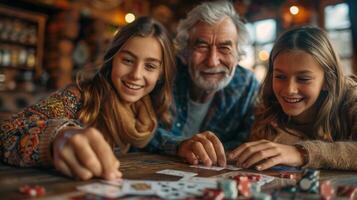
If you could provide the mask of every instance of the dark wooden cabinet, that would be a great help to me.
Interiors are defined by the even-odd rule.
[[[36,89],[33,81],[41,76],[43,70],[42,66],[44,49],[44,37],[46,17],[45,15],[24,10],[17,9],[0,4],[0,91],[11,91],[15,90],[17,91],[32,92]]]

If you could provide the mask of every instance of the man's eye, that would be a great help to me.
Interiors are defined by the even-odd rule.
[[[208,45],[200,44],[198,45],[197,46],[196,44],[195,49],[203,51],[205,51],[209,49],[209,46]]]
[[[231,48],[226,46],[221,46],[223,47],[219,47],[219,51],[224,54],[227,54],[231,52]]]

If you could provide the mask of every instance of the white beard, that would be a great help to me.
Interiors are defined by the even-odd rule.
[[[194,68],[190,66],[189,67],[189,73],[191,78],[193,82],[196,86],[197,87],[203,90],[211,92],[215,92],[224,88],[228,85],[233,78],[235,71],[236,67],[234,66],[232,71],[230,73],[229,70],[225,67],[218,67],[201,70],[202,71],[210,73],[215,73],[224,72],[225,76],[220,80],[216,81],[215,82],[206,80],[201,76],[200,71],[192,69]]]

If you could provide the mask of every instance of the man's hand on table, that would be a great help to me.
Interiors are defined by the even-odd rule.
[[[222,144],[218,138],[215,134],[209,131],[206,131],[195,135],[191,138],[184,141],[179,145],[178,155],[183,158],[189,163],[195,165],[201,163],[207,166],[218,165],[223,167],[226,166],[226,158],[224,148]]]
[[[86,128],[84,129],[71,127],[61,130],[54,140],[52,148],[53,152],[53,163],[55,168],[65,175],[78,178],[82,180],[87,180],[93,177],[100,177],[106,179],[114,179],[119,178],[123,175],[119,170],[120,163],[115,156],[110,147],[100,132],[94,128]]]

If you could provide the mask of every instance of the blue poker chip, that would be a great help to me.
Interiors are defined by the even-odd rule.
[[[227,179],[223,179],[218,181],[219,188],[222,189],[224,194],[225,198],[230,199],[236,199],[238,195],[238,192],[237,185],[236,181]]]

